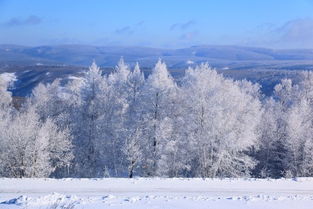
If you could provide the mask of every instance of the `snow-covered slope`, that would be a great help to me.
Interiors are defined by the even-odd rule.
[[[9,84],[9,86],[11,89],[14,88],[14,82],[18,81],[17,80],[16,74],[14,73],[10,73],[4,72],[6,73],[0,73],[0,79],[4,80],[5,81]]]
[[[164,179],[157,178],[153,179],[122,179],[118,178],[112,179],[62,179],[58,180],[54,179],[10,179],[2,178],[0,181],[0,209],[21,208],[89,208],[177,208],[181,209],[186,208],[225,208],[229,209],[236,208],[276,208],[280,209],[295,208],[312,208],[313,200],[313,178],[285,179],[274,180],[258,179]]]

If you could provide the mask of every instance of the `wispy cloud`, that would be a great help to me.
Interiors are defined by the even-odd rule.
[[[175,23],[170,26],[170,30],[180,29],[181,30],[185,30],[195,25],[197,23],[193,20],[190,20],[184,23]]]
[[[143,20],[138,22],[134,25],[137,26],[139,27],[144,25],[144,21]]]
[[[313,44],[313,19],[309,18],[305,18],[307,19],[297,19],[289,21],[282,26],[278,28],[277,27],[277,32],[281,34],[281,40],[283,41],[296,42],[300,42],[304,44],[306,43],[309,44]]]
[[[243,41],[239,44],[254,46],[262,46],[272,48],[313,48],[313,18],[298,18],[300,19],[295,19],[288,21],[281,25],[276,25],[268,23],[259,26],[253,31],[251,31],[250,35]]]
[[[144,23],[144,21],[140,21],[132,25],[128,25],[123,27],[117,28],[114,32],[119,35],[130,35],[134,33],[137,29],[143,27]]]
[[[25,18],[23,18],[15,17],[10,19],[2,24],[8,27],[22,26],[29,25],[36,25],[41,23],[42,22],[42,18],[39,17],[34,15],[31,15]]]
[[[123,34],[128,34],[128,35],[133,33],[134,32],[130,26],[124,26],[126,27],[119,28],[115,30],[115,33],[122,35]]]

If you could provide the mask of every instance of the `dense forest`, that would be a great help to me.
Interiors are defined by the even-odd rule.
[[[295,85],[290,79],[284,79],[276,86],[271,97],[264,96],[260,91],[261,86],[244,80],[232,80],[218,73],[207,64],[202,64],[196,67],[187,69],[183,78],[175,81],[170,74],[165,63],[159,60],[146,80],[137,63],[133,70],[121,59],[114,72],[105,75],[94,62],[81,79],[75,79],[62,86],[59,79],[50,84],[39,84],[20,107],[13,106],[12,96],[8,89],[8,83],[0,79],[0,177],[131,177],[135,176],[152,177],[248,177],[269,178],[313,176],[313,72],[305,71],[301,74],[302,80]]]

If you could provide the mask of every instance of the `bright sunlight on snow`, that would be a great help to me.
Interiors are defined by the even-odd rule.
[[[0,209],[38,209],[63,208],[88,209],[113,208],[117,209],[126,208],[141,209],[146,208],[173,209],[208,208],[247,209],[245,208],[256,209],[272,208],[279,209],[292,209],[296,208],[307,209],[312,208],[313,200],[313,178],[307,178],[270,180],[264,179],[205,179],[195,178],[191,179],[183,178],[164,179],[160,178],[139,178],[131,179],[115,178],[93,179],[13,179],[2,178],[0,181]]]

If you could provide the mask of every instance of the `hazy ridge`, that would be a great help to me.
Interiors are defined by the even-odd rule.
[[[15,96],[24,96],[30,93],[34,86],[41,82],[51,82],[56,78],[60,78],[66,81],[72,76],[79,76],[90,64],[95,59],[97,63],[106,73],[112,71],[121,57],[132,67],[138,61],[146,76],[159,58],[164,60],[174,77],[180,77],[189,66],[193,66],[203,62],[207,62],[213,67],[222,72],[227,76],[237,79],[241,79],[245,78],[254,82],[258,82],[262,84],[264,93],[269,95],[274,85],[283,77],[296,78],[298,70],[313,70],[313,50],[305,49],[292,49],[288,50],[284,49],[272,49],[251,47],[206,45],[177,49],[164,49],[144,47],[106,47],[82,45],[68,45],[31,47],[14,45],[0,45],[0,73],[8,72],[16,73],[17,79],[12,90]]]

